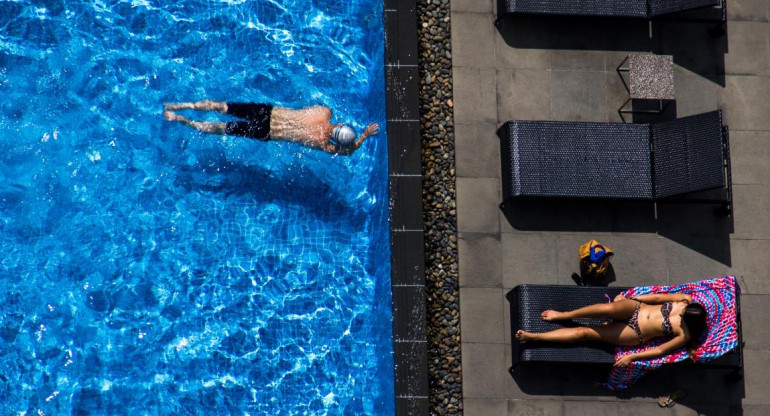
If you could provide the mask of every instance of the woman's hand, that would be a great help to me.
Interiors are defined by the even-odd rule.
[[[613,302],[616,302],[620,300],[625,299],[625,297],[623,293],[621,291],[613,300]]]
[[[627,367],[633,360],[634,362],[634,358],[633,354],[629,354],[624,356],[617,358],[614,364],[615,367],[618,367],[622,368]]]

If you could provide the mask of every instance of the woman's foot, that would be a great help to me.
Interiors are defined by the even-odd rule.
[[[515,335],[515,337],[519,342],[523,342],[530,341],[535,339],[535,334],[526,331],[520,330],[518,330]]]
[[[541,313],[541,318],[545,321],[552,321],[561,320],[564,313],[552,310],[546,310]]]

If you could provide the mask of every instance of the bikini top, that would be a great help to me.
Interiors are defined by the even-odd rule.
[[[665,302],[661,307],[661,311],[663,319],[662,323],[662,327],[663,335],[667,337],[674,337],[674,334],[672,326],[670,322],[669,316],[671,312],[673,306],[672,302]]]

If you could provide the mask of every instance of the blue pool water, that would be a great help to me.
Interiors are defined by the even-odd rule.
[[[187,415],[364,415],[394,414],[390,298],[390,259],[387,220],[387,148],[384,129],[351,157],[337,157],[291,144],[206,135],[162,118],[162,102],[205,99],[257,101],[295,108],[319,103],[333,108],[336,120],[347,121],[360,131],[369,121],[385,125],[382,5],[380,0],[0,0],[0,321],[0,415],[24,415]],[[185,115],[212,120],[223,117],[185,111]]]

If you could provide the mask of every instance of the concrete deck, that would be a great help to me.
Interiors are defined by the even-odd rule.
[[[727,36],[714,39],[707,35],[708,24],[677,22],[648,23],[641,21],[521,18],[495,28],[495,2],[491,0],[452,0],[452,22],[454,105],[456,148],[464,412],[465,416],[544,415],[770,415],[770,328],[765,320],[770,314],[770,76],[770,42],[769,3],[765,0],[728,0]],[[658,206],[657,215],[652,204],[603,203],[599,204],[563,203],[528,206],[505,213],[497,207],[501,199],[499,145],[495,130],[508,119],[620,121],[617,110],[628,97],[615,69],[629,52],[649,52],[674,55],[676,101],[662,118],[680,117],[721,108],[730,131],[735,214],[729,219],[712,216],[712,207],[692,205]],[[619,395],[596,389],[593,384],[604,379],[606,368],[578,372],[559,367],[512,377],[506,372],[511,362],[507,291],[521,283],[574,284],[570,274],[577,271],[577,246],[593,237],[607,244],[617,253],[613,259],[616,286],[678,283],[727,274],[737,275],[743,291],[742,304],[745,347],[745,379],[728,385],[719,371],[661,369],[644,377],[638,385]],[[655,398],[676,388],[686,388],[690,395],[673,409],[660,409]]]

